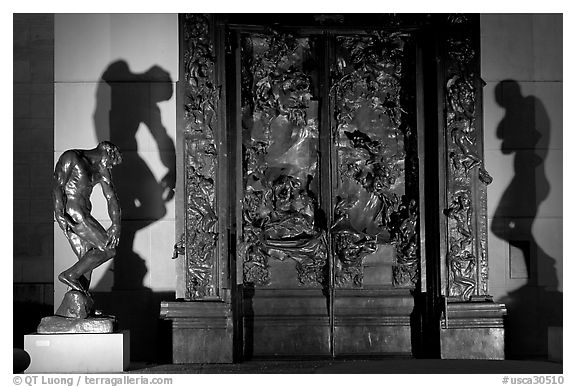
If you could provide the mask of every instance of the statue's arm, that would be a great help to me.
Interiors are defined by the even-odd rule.
[[[107,231],[108,237],[108,246],[114,247],[118,245],[121,227],[121,211],[118,198],[112,182],[111,172],[107,171],[102,176],[101,184],[102,190],[108,204],[108,213],[112,224]]]
[[[70,165],[71,161],[69,154],[63,154],[58,161],[55,167],[53,178],[53,185],[52,194],[55,218],[61,229],[67,233],[68,223],[65,216],[66,202],[66,196],[64,190],[64,188],[69,178],[71,169]]]

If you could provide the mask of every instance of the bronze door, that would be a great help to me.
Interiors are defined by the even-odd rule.
[[[412,348],[414,299],[411,293],[419,284],[420,274],[419,176],[418,137],[417,43],[411,32],[396,30],[339,32],[328,30],[286,32],[238,29],[231,32],[231,39],[235,42],[236,90],[236,110],[242,121],[235,140],[242,154],[241,181],[237,181],[237,260],[241,268],[243,340],[244,356],[328,356],[378,354],[411,354]]]

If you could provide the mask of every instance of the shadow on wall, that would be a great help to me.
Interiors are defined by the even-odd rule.
[[[107,272],[98,284],[93,287],[95,303],[103,312],[116,315],[120,329],[129,329],[131,336],[131,359],[139,361],[171,362],[171,330],[165,321],[159,319],[160,301],[174,299],[174,292],[155,293],[143,283],[148,268],[144,259],[134,251],[134,241],[137,233],[165,216],[167,203],[173,199],[176,176],[175,146],[162,123],[161,115],[158,103],[169,100],[173,94],[173,85],[169,73],[156,65],[143,73],[133,74],[125,61],[120,60],[110,64],[104,72],[98,87],[94,123],[98,141],[109,140],[121,149],[124,161],[115,168],[113,177],[122,212],[122,229],[116,257],[113,262],[113,269]],[[149,166],[139,154],[136,133],[142,123],[149,131],[155,142],[146,151],[158,152],[159,159],[168,172],[158,182]],[[171,252],[166,252],[166,256],[148,257],[152,259],[170,259]],[[106,289],[111,282],[112,292]]]
[[[538,244],[534,236],[532,229],[539,207],[549,194],[550,186],[544,171],[544,162],[548,153],[550,133],[550,122],[546,111],[541,101],[533,96],[523,96],[518,81],[506,80],[498,84],[495,91],[496,102],[505,109],[505,115],[497,128],[497,137],[502,140],[501,147],[502,154],[514,154],[514,177],[504,192],[495,211],[490,230],[498,237],[508,242],[511,249],[523,254],[526,271],[519,276],[527,279],[527,284],[511,292],[501,301],[505,303],[508,309],[507,344],[507,357],[514,358],[529,356],[546,356],[548,349],[548,326],[562,326],[562,292],[558,291],[558,276],[555,266],[555,259],[547,254]],[[510,269],[514,270],[512,263]]]

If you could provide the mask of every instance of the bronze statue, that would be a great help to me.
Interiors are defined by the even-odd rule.
[[[114,257],[116,253],[115,249],[119,242],[121,213],[118,199],[113,185],[111,171],[112,167],[121,163],[122,157],[118,147],[107,141],[102,141],[94,149],[74,149],[65,151],[61,156],[56,164],[54,172],[53,200],[55,217],[78,258],[77,262],[66,270],[59,274],[58,279],[72,289],[88,295],[89,285],[92,270]],[[91,214],[92,207],[90,197],[93,189],[97,184],[101,185],[103,193],[108,203],[108,213],[113,224],[106,230]]]

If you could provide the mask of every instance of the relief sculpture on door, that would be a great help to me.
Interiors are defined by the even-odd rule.
[[[336,60],[333,66],[331,88],[335,112],[334,140],[337,151],[337,174],[336,203],[332,231],[337,259],[335,266],[336,286],[362,287],[364,271],[362,263],[365,257],[376,252],[379,247],[393,256],[393,270],[392,281],[394,286],[416,286],[418,274],[418,236],[417,232],[418,204],[418,177],[416,129],[413,122],[415,112],[413,79],[414,63],[410,63],[409,34],[399,32],[393,33],[374,32],[365,35],[341,36],[336,38]]]
[[[313,99],[310,76],[302,71],[306,61],[310,61],[310,48],[308,38],[296,38],[285,34],[273,33],[269,35],[251,35],[243,38],[242,107],[245,155],[243,214],[243,232],[244,240],[239,249],[244,262],[244,283],[262,285],[270,284],[269,260],[294,260],[298,281],[301,285],[316,286],[325,285],[327,252],[326,231],[317,224],[318,202],[312,187],[317,174],[318,104]]]

